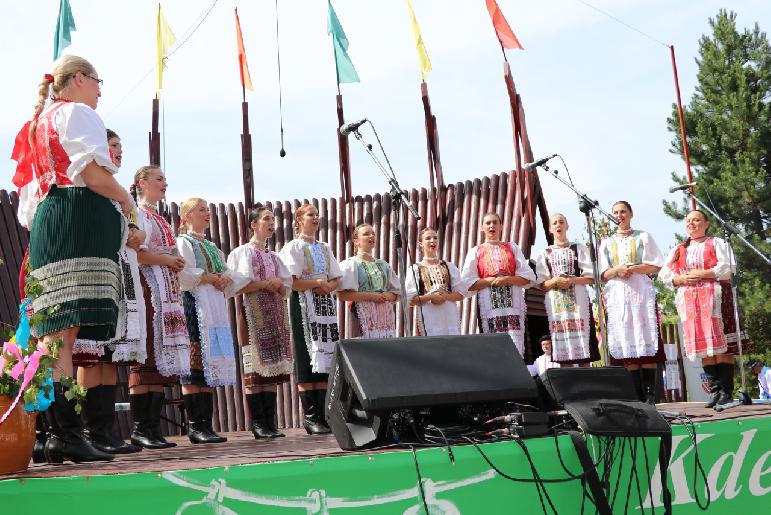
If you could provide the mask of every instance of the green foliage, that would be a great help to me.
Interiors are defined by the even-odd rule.
[[[656,290],[656,299],[659,306],[662,323],[676,323],[679,319],[675,304],[675,290],[671,288],[658,279],[654,279],[654,283]]]
[[[690,103],[683,107],[690,158],[697,183],[695,193],[729,222],[737,226],[755,246],[767,255],[771,254],[771,104],[771,47],[766,35],[756,23],[753,29],[736,30],[736,13],[720,10],[715,18],[708,21],[713,32],[700,38],[698,84]],[[739,302],[749,335],[756,349],[763,352],[768,349],[771,336],[771,284],[768,280],[769,266],[737,240],[733,238],[733,246],[739,267]],[[672,152],[683,156],[683,147],[677,110],[673,105],[673,114],[667,121],[669,130],[673,133]],[[688,212],[690,203],[684,199],[680,203],[663,201],[664,213],[681,221]],[[686,183],[686,177],[673,173],[672,178],[676,184]],[[711,233],[722,237],[721,229],[713,222]]]

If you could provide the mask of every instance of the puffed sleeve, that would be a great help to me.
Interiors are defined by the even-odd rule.
[[[330,281],[334,279],[342,277],[342,271],[339,264],[336,259],[330,247],[327,243],[321,243],[325,246],[329,256],[330,256],[329,265],[328,276],[327,280]]]
[[[593,268],[590,255],[585,244],[578,243],[576,244],[578,256],[579,276],[582,277],[593,278]]]
[[[664,261],[663,256],[655,241],[651,235],[646,232],[641,232],[641,239],[643,243],[643,250],[642,263],[645,264],[661,267],[664,265]]]
[[[451,288],[453,292],[459,293],[465,297],[469,296],[469,292],[468,289],[469,285],[464,282],[461,276],[460,270],[458,268],[455,264],[446,261],[447,268],[450,276]]]
[[[552,278],[551,273],[547,264],[547,251],[545,248],[538,257],[536,261],[536,284],[541,285],[547,280]]]
[[[223,252],[219,249],[216,250],[223,264],[223,268],[222,273],[231,279],[231,283],[223,292],[226,298],[234,297],[238,291],[245,287],[250,281],[250,275],[242,273],[235,268],[230,266]]]
[[[418,289],[416,279],[419,275],[420,272],[417,264],[412,264],[408,270],[407,270],[405,282],[405,286],[407,301],[409,304],[418,294]]]
[[[346,259],[339,265],[339,269],[341,272],[341,281],[337,291],[351,291],[358,292],[359,290],[358,272],[355,260],[356,259],[352,257]]]
[[[461,274],[461,280],[463,283],[465,289],[468,290],[476,282],[480,279],[477,263],[477,247],[475,246],[468,251],[463,266]]]
[[[178,251],[185,261],[185,267],[178,275],[180,287],[183,291],[191,291],[198,286],[204,273],[203,269],[197,267],[194,250],[191,243],[185,237],[178,237],[176,240]]]
[[[728,246],[724,240],[720,238],[714,238],[714,244],[717,261],[717,265],[711,269],[715,274],[717,279],[723,281],[730,279],[736,264],[729,259],[730,258]]]
[[[249,279],[249,281],[255,280],[253,269],[252,270],[250,255],[248,245],[242,245],[232,250],[227,259],[227,264],[229,268],[236,271],[240,274]]]
[[[148,220],[147,221],[147,216],[143,210],[138,207],[136,211],[136,216],[137,226],[145,232],[145,238],[144,242],[140,246],[140,250],[147,250],[149,246],[155,225]]]
[[[85,187],[85,183],[80,176],[81,172],[93,161],[114,175],[119,170],[111,161],[107,140],[106,129],[102,120],[94,110],[84,104],[72,102],[62,107],[53,115],[60,142],[70,160],[70,164],[67,170],[67,175],[75,186]]]
[[[610,263],[608,259],[607,252],[607,247],[609,244],[609,240],[610,239],[606,238],[601,241],[599,248],[598,254],[598,261],[600,277],[606,271],[610,269],[612,265]]]
[[[292,281],[292,275],[284,263],[281,259],[277,259],[278,270],[277,271],[277,277],[282,280],[282,282],[285,287],[285,296],[289,296],[291,291]]]
[[[284,245],[278,254],[280,259],[289,271],[291,275],[298,278],[302,277],[305,266],[305,256],[296,240],[292,240]]]
[[[401,295],[401,284],[399,278],[397,274],[391,266],[387,264],[388,270],[388,282],[385,289],[386,292],[390,292],[396,294],[399,298]]]
[[[526,259],[517,244],[509,242],[508,244],[514,252],[517,263],[515,276],[521,277],[530,281],[530,284],[522,286],[525,288],[532,286],[536,280],[536,276],[529,264],[527,259]]]
[[[670,287],[674,287],[672,282],[676,274],[670,265],[674,257],[675,253],[680,246],[676,245],[668,254],[665,261],[665,265],[661,267],[658,273],[658,278],[664,283]]]

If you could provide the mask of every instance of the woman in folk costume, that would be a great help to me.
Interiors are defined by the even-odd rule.
[[[553,244],[547,247],[539,256],[536,262],[537,283],[546,292],[545,305],[549,321],[550,339],[550,361],[562,364],[578,364],[586,366],[600,358],[590,299],[586,285],[593,284],[593,273],[592,264],[584,245],[570,242],[567,237],[568,223],[564,215],[557,213],[549,218],[549,232],[554,236]]]
[[[145,448],[158,449],[177,446],[164,439],[161,432],[160,421],[164,398],[164,386],[176,384],[178,379],[177,375],[190,374],[190,344],[178,276],[185,266],[185,259],[179,255],[172,227],[163,216],[158,214],[156,206],[165,196],[167,182],[161,169],[155,166],[143,166],[136,172],[132,189],[139,203],[138,219],[142,220],[147,237],[138,254],[141,275],[140,280],[145,303],[147,344],[147,358],[144,363],[130,368],[129,383],[131,410],[134,423],[131,438],[131,443]]]
[[[462,281],[469,286],[469,291],[478,291],[477,304],[479,326],[483,333],[508,333],[511,337],[520,353],[524,355],[524,341],[526,306],[525,301],[525,289],[535,281],[535,274],[516,243],[499,241],[502,230],[501,217],[496,213],[492,212],[484,215],[481,228],[486,241],[469,250],[463,267]]]
[[[607,317],[607,338],[612,364],[625,366],[632,374],[639,399],[653,402],[655,398],[657,364],[666,360],[659,334],[655,287],[649,274],[657,274],[663,263],[663,257],[652,236],[648,232],[632,229],[631,224],[633,213],[631,205],[625,201],[617,201],[612,208],[612,213],[618,223],[616,233],[602,240],[599,249],[599,263],[601,279],[606,282],[603,293],[603,299]]]
[[[411,306],[416,306],[415,314],[418,327],[418,333],[423,336],[456,335],[460,334],[461,321],[457,304],[468,293],[461,279],[459,270],[453,263],[442,260],[438,255],[439,240],[437,230],[427,227],[418,234],[419,246],[422,253],[421,261],[412,265],[408,271],[405,283],[407,299]]]
[[[66,55],[55,62],[52,73],[45,75],[38,88],[39,97],[33,120],[26,124],[17,137],[12,157],[19,162],[13,181],[20,189],[19,221],[30,230],[29,255],[30,276],[42,286],[42,292],[32,302],[35,312],[46,314],[45,320],[34,326],[35,335],[50,349],[53,342],[61,343],[53,370],[55,402],[47,412],[52,432],[43,449],[48,463],[60,463],[65,459],[77,462],[111,460],[112,456],[93,447],[83,436],[81,419],[75,412],[75,401],[65,399],[60,378],[73,375],[72,352],[76,337],[104,342],[114,337],[116,329],[120,283],[118,252],[128,236],[123,216],[133,210],[129,193],[117,183],[112,175],[118,171],[110,159],[104,124],[96,112],[102,82],[93,66],[82,58]]]
[[[249,242],[233,250],[228,257],[228,267],[250,280],[238,293],[243,294],[243,314],[239,318],[242,336],[241,349],[247,403],[252,417],[252,433],[256,439],[286,436],[276,428],[276,411],[277,385],[289,381],[294,364],[291,347],[291,336],[286,299],[291,290],[292,276],[277,254],[267,248],[267,243],[275,231],[275,217],[269,208],[258,205],[249,213],[249,223],[253,234]]]
[[[683,329],[685,353],[689,359],[701,358],[703,368],[709,382],[711,397],[705,407],[711,407],[733,401],[734,356],[737,352],[736,337],[730,344],[727,340],[726,321],[732,321],[730,328],[735,332],[735,323],[730,279],[733,271],[728,246],[724,240],[706,235],[710,223],[703,212],[694,209],[686,217],[686,229],[689,235],[687,239],[672,250],[659,274],[662,281],[677,288],[675,302]]]
[[[312,204],[303,204],[294,213],[296,238],[284,245],[279,255],[292,276],[292,292],[290,298],[290,314],[295,357],[295,367],[299,393],[304,412],[304,427],[309,434],[323,434],[331,431],[325,421],[323,407],[325,400],[328,376],[335,345],[339,339],[337,311],[337,298],[333,293],[339,286],[341,274],[338,262],[327,244],[316,239],[319,222],[318,210]]]
[[[352,337],[375,338],[391,338],[396,336],[396,323],[394,304],[398,301],[400,286],[397,276],[387,262],[372,255],[376,239],[374,228],[368,224],[360,224],[353,230],[352,239],[355,255],[341,262],[340,266],[342,277],[338,293],[338,297],[345,302],[349,303],[352,314]]]
[[[205,200],[200,198],[189,198],[180,205],[180,223],[177,245],[180,255],[185,259],[185,267],[179,274],[180,284],[183,294],[183,303],[191,345],[190,350],[190,373],[180,377],[185,408],[188,416],[188,437],[192,443],[221,443],[228,439],[214,433],[212,426],[213,396],[215,387],[235,384],[237,377],[235,352],[226,299],[231,297],[249,281],[228,266],[224,253],[205,237],[204,231],[210,226],[210,210]]]
[[[126,244],[119,250],[119,266],[121,274],[121,291],[116,335],[106,346],[92,340],[76,339],[73,352],[73,363],[78,366],[77,379],[79,384],[88,390],[81,414],[85,425],[84,434],[96,449],[115,454],[125,454],[141,451],[141,447],[126,443],[113,433],[118,372],[118,364],[134,365],[146,361],[146,337],[144,300],[140,284],[137,251],[146,238],[141,219],[137,219],[137,206],[125,217],[129,228]],[[106,132],[110,157],[116,168],[120,167],[122,156],[121,138],[108,128]]]

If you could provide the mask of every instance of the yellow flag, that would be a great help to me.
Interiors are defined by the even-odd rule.
[[[426,76],[432,69],[430,60],[425,46],[415,14],[412,6],[410,0],[407,0],[407,7],[409,11],[413,32],[415,40],[422,80],[426,81]]]
[[[162,80],[165,56],[172,45],[176,42],[176,38],[164,17],[161,8],[160,2],[158,5],[157,28],[157,80],[156,97],[159,98],[162,87]]]

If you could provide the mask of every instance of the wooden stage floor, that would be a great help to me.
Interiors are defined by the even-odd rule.
[[[145,472],[157,472],[231,466],[267,462],[318,458],[354,454],[339,448],[333,435],[309,436],[301,429],[285,429],[286,437],[269,440],[255,440],[250,432],[223,433],[229,440],[224,444],[192,445],[185,435],[167,438],[177,443],[177,447],[164,450],[147,450],[134,454],[116,456],[112,462],[75,464],[67,463],[63,465],[32,464],[25,473],[0,476],[0,480],[12,478],[36,478],[66,476],[81,476]],[[771,416],[771,405],[739,406],[719,413],[702,407],[703,403],[669,403],[656,406],[661,412],[685,414],[698,424],[714,421]]]

